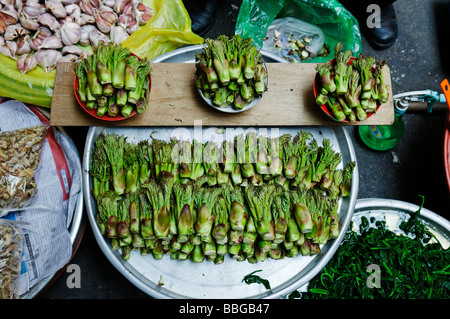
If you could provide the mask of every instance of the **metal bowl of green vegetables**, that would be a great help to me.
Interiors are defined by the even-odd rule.
[[[251,38],[242,39],[240,35],[235,35],[231,37],[222,35],[214,39],[205,39],[203,50],[195,54],[196,65],[195,82],[199,94],[208,105],[222,112],[231,113],[239,113],[248,110],[257,104],[261,100],[267,89],[268,85],[268,73],[267,68],[261,53],[253,44]]]
[[[317,72],[313,85],[313,90],[316,103],[325,114],[331,119],[338,122],[351,123],[364,121],[376,113],[383,103],[386,103],[389,95],[388,86],[384,84],[383,75],[383,68],[386,63],[385,60],[376,61],[373,57],[370,57],[360,54],[357,58],[352,56],[353,52],[349,49],[341,52],[342,44],[338,44],[335,49],[335,58],[323,64],[318,64],[316,68]]]
[[[351,224],[339,249],[323,270],[308,283],[308,291],[302,294],[302,299],[331,299],[335,298],[348,299],[439,299],[448,297],[448,272],[444,271],[449,267],[450,256],[448,252],[450,245],[450,222],[443,217],[423,207],[426,198],[422,197],[422,205],[415,204],[392,199],[369,198],[357,200]]]
[[[92,116],[98,119],[108,121],[119,121],[127,119],[139,113],[145,112],[148,104],[149,96],[151,89],[151,70],[148,61],[140,58],[124,47],[110,43],[105,46],[101,41],[99,45],[91,55],[85,57],[75,64],[74,91],[76,99],[82,109]]]

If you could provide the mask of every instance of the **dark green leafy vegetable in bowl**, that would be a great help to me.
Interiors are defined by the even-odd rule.
[[[445,299],[450,297],[450,250],[444,248],[434,235],[428,230],[426,225],[418,218],[424,202],[416,212],[410,213],[410,218],[400,224],[399,228],[406,235],[400,235],[388,229],[385,221],[369,219],[363,216],[359,228],[359,234],[350,228],[336,254],[317,276],[312,279],[306,293],[302,293],[301,298],[308,299]],[[374,279],[374,272],[370,270],[373,265],[380,268],[378,287]]]

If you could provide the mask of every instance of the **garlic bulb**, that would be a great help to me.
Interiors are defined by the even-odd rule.
[[[52,14],[48,13],[44,13],[37,18],[38,22],[55,32],[60,29],[61,26],[60,25],[58,21]]]
[[[18,21],[18,13],[17,11],[12,4],[6,4],[0,11],[0,34],[3,34],[5,31],[7,26],[12,24],[16,24]]]
[[[63,47],[63,43],[61,41],[57,36],[53,35],[54,36],[47,37],[43,39],[38,49],[59,49]]]
[[[16,43],[17,43],[17,49],[16,53],[17,55],[21,55],[25,54],[30,53],[31,49],[30,45],[29,44],[29,35],[24,35],[19,37]]]
[[[90,31],[89,36],[91,45],[94,50],[96,50],[100,41],[103,41],[104,44],[108,44],[110,41],[108,37],[97,29],[94,29]]]
[[[52,49],[41,49],[36,52],[35,57],[37,61],[37,62],[44,70],[44,71],[48,73],[52,71],[56,66],[57,61],[62,57],[62,53],[60,51]]]
[[[18,22],[18,12],[14,7],[12,4],[6,4],[0,11],[1,15],[4,16],[3,20],[5,21],[6,25],[14,24]]]
[[[63,4],[57,0],[45,0],[45,7],[47,10],[48,11],[52,13],[55,18],[65,18],[67,15],[66,10]]]
[[[26,8],[30,8],[27,6],[23,7],[19,8],[18,14],[18,18],[20,22],[21,25],[27,29],[34,31],[39,29],[40,24],[37,20],[37,18],[42,14],[38,11],[36,12],[31,9],[29,10],[33,13],[30,15],[28,15],[25,9]],[[31,16],[33,16],[36,15],[35,19]],[[22,8],[23,8],[23,10],[19,10]]]
[[[26,3],[21,5],[18,9],[19,14],[20,13],[22,12],[28,16],[28,18],[35,19],[36,19],[42,14],[46,12],[46,9],[37,2],[27,1]]]
[[[13,40],[21,36],[25,35],[29,33],[29,31],[23,27],[22,27],[20,23],[15,23],[17,24],[13,24],[6,27],[4,35],[5,40]]]
[[[81,26],[83,26],[89,24],[95,24],[96,21],[94,16],[83,13],[82,12],[80,16],[77,21],[76,19],[75,22]]]
[[[23,4],[23,1],[21,0],[12,0],[11,2],[16,10]]]
[[[126,29],[126,30],[130,35],[137,31],[139,24],[137,20],[133,15],[129,14],[121,14],[118,19],[118,25],[121,26]]]
[[[49,28],[42,26],[40,27],[39,27],[37,31],[34,35],[33,37],[35,38],[44,39],[44,38],[49,37],[53,35],[52,31]]]
[[[118,19],[116,14],[113,9],[107,6],[102,6],[97,10],[95,11],[94,15],[96,22],[96,24],[99,30],[104,33],[109,33],[112,27],[116,24],[117,20]]]
[[[78,46],[76,45],[69,45],[64,47],[63,47],[61,52],[62,52],[63,55],[72,54],[79,56],[83,54],[85,51]]]
[[[73,21],[75,21],[80,18],[81,14],[81,10],[78,4],[71,4],[64,7],[67,14],[71,19]]]
[[[81,35],[79,43],[84,46],[86,46],[90,45],[90,33],[91,31],[97,29],[91,24],[88,24],[81,26],[80,31]]]
[[[154,9],[153,11],[150,7],[143,3],[137,0],[133,0],[133,14],[138,21],[140,26],[141,25],[145,25],[153,15],[154,13]]]
[[[113,7],[114,10],[118,15],[123,14],[130,14],[132,11],[132,4],[131,0],[115,0],[115,3]]]
[[[35,51],[37,51],[41,45],[43,40],[43,39],[36,37],[32,37],[34,38],[29,38],[28,41],[31,49]]]
[[[118,44],[122,42],[124,40],[129,37],[129,35],[125,28],[121,26],[113,26],[110,32],[110,36],[111,42],[115,43],[113,44]]]
[[[65,22],[62,26],[60,30],[60,34],[62,42],[66,45],[72,45],[76,44],[80,41],[81,35],[81,28],[77,23],[71,22]]]
[[[85,13],[90,15],[94,15],[96,9],[100,8],[101,4],[101,1],[99,0],[81,0],[79,3],[79,4],[81,11]]]
[[[16,59],[17,43],[14,41],[5,41],[5,43],[4,44],[0,46],[0,53],[13,59]]]
[[[23,74],[27,73],[29,71],[33,70],[37,65],[38,64],[36,59],[34,55],[30,54],[23,54],[18,57],[17,62],[17,67],[19,71]]]

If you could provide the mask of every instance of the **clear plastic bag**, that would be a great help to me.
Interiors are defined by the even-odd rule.
[[[353,51],[356,57],[361,52],[362,48],[361,41],[361,35],[358,22],[354,16],[337,0],[275,0],[271,1],[261,0],[243,0],[240,9],[236,22],[235,33],[240,35],[244,38],[252,38],[258,48],[262,48],[264,39],[268,29],[275,19],[289,17],[293,17],[305,22],[316,26],[322,30],[326,38],[325,43],[330,49],[327,56],[318,56],[312,59],[305,60],[305,62],[318,63],[324,63],[334,58],[334,48],[337,43],[343,43],[343,50],[349,49]]]
[[[287,17],[274,20],[267,30],[266,37],[263,42],[263,49],[287,59],[294,59],[300,62],[305,59],[314,57],[324,49],[325,41],[325,35],[321,29],[315,25],[303,21],[293,17]],[[298,52],[293,46],[299,47],[297,40],[301,41],[300,45],[304,45],[308,56],[303,59],[297,54],[292,54],[291,51]]]
[[[0,218],[13,210],[18,210],[28,206],[37,193],[37,186],[35,180],[35,173],[40,161],[40,156],[43,144],[49,127],[45,125],[39,125],[12,131],[0,132]]]
[[[4,219],[0,219],[0,299],[15,299],[19,298],[19,278],[21,271],[21,265],[23,245],[23,240],[22,229],[9,220]]]

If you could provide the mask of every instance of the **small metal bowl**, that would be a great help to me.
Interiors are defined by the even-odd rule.
[[[248,110],[255,106],[263,97],[267,90],[267,88],[261,95],[255,96],[251,102],[246,105],[241,109],[235,109],[232,104],[225,106],[227,107],[221,107],[217,105],[214,104],[211,98],[209,98],[205,97],[205,96],[200,88],[197,88],[197,90],[204,101],[210,106],[219,111],[226,113],[240,113]],[[264,61],[263,62],[263,67],[265,68],[267,76],[266,76],[265,80],[265,84],[266,88],[268,87],[268,76],[269,78],[267,67]]]

